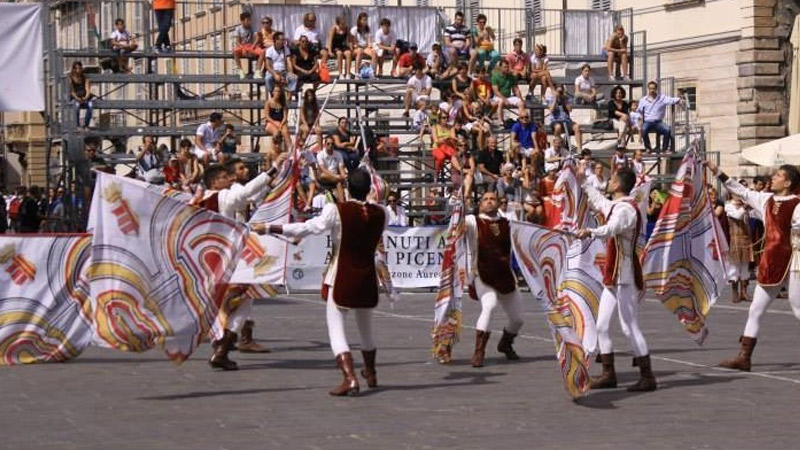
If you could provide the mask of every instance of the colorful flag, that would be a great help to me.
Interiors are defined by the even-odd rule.
[[[163,347],[169,358],[180,362],[188,357],[208,331],[218,314],[226,287],[246,240],[246,227],[216,213],[189,205],[182,196],[175,197],[171,191],[152,189],[132,180],[98,172],[88,229],[93,233],[89,276],[95,342],[102,346],[128,351],[145,351],[158,345]],[[123,210],[124,221],[117,213],[121,204],[127,205]],[[137,223],[136,232],[132,233],[132,223]]]
[[[524,277],[531,289],[531,293],[540,303],[545,313],[555,344],[556,354],[565,389],[574,399],[582,396],[589,390],[588,355],[584,348],[582,338],[576,330],[584,328],[584,320],[574,306],[574,302],[570,297],[571,292],[565,289],[565,276],[571,239],[565,233],[532,224],[514,221],[511,225],[512,244]]]
[[[584,350],[588,355],[597,352],[596,321],[600,298],[604,288],[602,284],[602,272],[605,260],[605,247],[602,241],[594,239],[571,239],[568,246],[565,270],[561,284],[561,295],[565,304],[569,306],[574,322],[574,329],[582,341]],[[562,216],[560,230],[574,234],[580,229],[595,228],[603,221],[602,217],[594,214],[589,208],[588,197],[583,191],[576,177],[576,167],[573,159],[569,159],[564,162],[562,171],[557,180],[554,191]]]
[[[85,234],[49,236],[32,234],[25,236],[0,236],[0,306],[0,364],[8,365],[44,362],[60,362],[77,356],[92,342],[92,332],[86,272],[90,258],[90,248],[91,236]]]
[[[652,290],[666,308],[676,315],[681,323],[700,345],[708,334],[706,319],[708,312],[719,296],[722,285],[726,281],[728,246],[716,217],[712,214],[712,207],[706,189],[705,171],[693,145],[686,154],[670,188],[669,196],[663,207],[645,251],[643,259],[643,271],[646,287]]]
[[[466,278],[466,244],[465,240],[466,228],[463,211],[463,197],[458,196],[462,199],[455,204],[446,234],[446,245],[440,275],[439,287],[435,302],[434,324],[432,331],[433,346],[432,351],[434,357],[441,363],[450,363],[453,346],[459,341],[462,323],[462,299]]]

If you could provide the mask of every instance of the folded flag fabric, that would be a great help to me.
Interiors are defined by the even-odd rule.
[[[168,190],[153,189],[131,180],[98,172],[88,229],[92,232],[91,261],[88,272],[94,339],[98,345],[129,351],[141,352],[160,345],[172,360],[180,362],[189,356],[209,330],[217,315],[235,265],[246,242],[247,230],[245,226],[211,211],[188,205],[184,198]]]
[[[84,234],[69,235],[0,235],[0,364],[8,365],[64,361],[77,356],[92,343],[91,313],[86,275],[91,249],[91,236]]]
[[[643,260],[643,271],[646,288],[657,296],[664,306],[674,314],[697,343],[702,344],[708,333],[706,319],[711,307],[718,298],[727,273],[728,246],[718,222],[713,213],[706,186],[705,171],[694,144],[686,154],[677,173],[652,234],[645,248]]]

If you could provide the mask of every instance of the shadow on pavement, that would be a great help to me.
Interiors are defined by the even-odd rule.
[[[494,384],[499,383],[488,378],[501,376],[505,376],[505,373],[481,371],[473,372],[452,372],[443,378],[443,380],[464,380],[462,381],[424,384],[402,385],[386,385],[381,383],[379,378],[379,388],[373,389],[361,390],[360,396],[369,396],[391,391],[414,391],[427,389],[448,388],[463,386]]]
[[[174,400],[198,398],[235,395],[245,395],[272,392],[278,392],[319,389],[316,387],[300,387],[288,388],[285,387],[281,388],[259,389],[230,390],[226,391],[191,392],[183,394],[172,394],[160,396],[139,397],[137,400]]]
[[[693,377],[675,380],[663,380],[677,372],[659,372],[655,372],[659,384],[656,393],[650,392],[627,392],[627,386],[634,383],[638,379],[638,375],[631,373],[619,378],[620,382],[616,389],[590,391],[587,396],[575,401],[576,405],[594,409],[618,409],[616,402],[641,395],[654,395],[659,391],[681,388],[732,382],[745,377],[733,373],[728,376],[721,376],[717,374],[711,376],[700,373],[689,373],[681,372],[682,375],[688,375]]]

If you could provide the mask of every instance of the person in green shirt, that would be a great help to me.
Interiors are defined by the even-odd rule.
[[[504,119],[504,108],[507,106],[514,106],[523,108],[524,104],[520,90],[517,83],[517,78],[511,73],[509,63],[505,60],[501,60],[498,65],[499,69],[492,74],[491,81],[492,87],[494,94],[492,101],[496,106],[498,120],[502,123]]]

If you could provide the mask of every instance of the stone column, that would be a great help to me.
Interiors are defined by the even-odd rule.
[[[738,75],[737,85],[739,98],[737,110],[740,126],[738,133],[739,144],[742,149],[786,136],[789,105],[789,79],[791,68],[792,49],[789,37],[798,8],[797,2],[788,0],[740,0],[740,8],[743,25],[739,51],[737,57]],[[736,165],[737,161],[729,161],[729,165]]]

